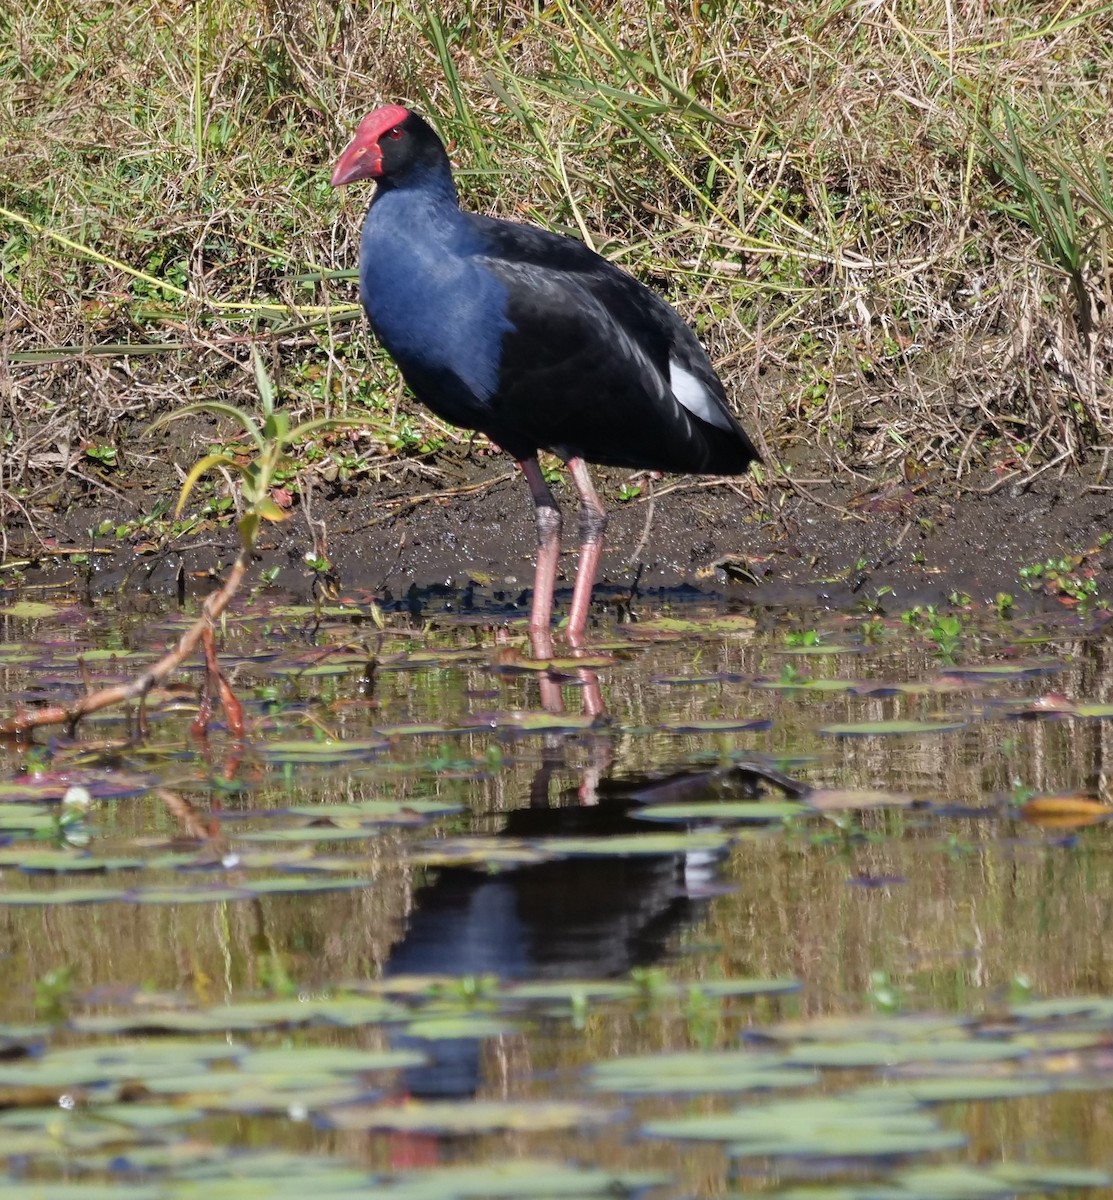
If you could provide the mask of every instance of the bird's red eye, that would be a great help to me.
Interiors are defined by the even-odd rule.
[[[403,130],[399,127],[394,127],[388,131],[387,136],[393,140],[397,140],[403,138]]]

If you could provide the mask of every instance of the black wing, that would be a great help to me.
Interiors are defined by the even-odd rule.
[[[695,334],[664,300],[580,243],[536,228],[477,216],[473,218],[482,248],[477,260],[507,288],[510,332],[503,336],[498,391],[490,400],[490,435],[517,457],[539,448],[612,466],[683,472],[740,473],[759,455],[729,410],[724,390]]]

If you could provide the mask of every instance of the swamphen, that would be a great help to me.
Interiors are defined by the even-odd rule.
[[[584,463],[659,471],[739,474],[759,455],[729,410],[722,385],[695,334],[665,301],[581,243],[545,230],[462,211],[442,140],[418,114],[396,105],[369,112],[333,168],[332,187],[372,178],[378,184],[363,226],[360,255],[360,296],[372,328],[419,399],[447,422],[481,431],[516,459],[530,487],[536,511],[539,545],[530,622],[532,652],[539,658],[552,656],[550,625],[560,546],[561,514],[535,457],[541,448],[565,459],[582,502],[580,558],[567,631],[569,644],[581,647],[607,518]]]

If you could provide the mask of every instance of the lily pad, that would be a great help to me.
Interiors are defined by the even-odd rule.
[[[431,817],[451,814],[460,811],[462,805],[456,802],[417,797],[409,798],[368,800],[349,803],[326,803],[311,805],[297,805],[285,810],[288,814],[319,820],[341,820],[352,819],[370,823],[378,821],[386,823],[397,821],[410,822],[415,816]]]
[[[779,1101],[760,1107],[745,1107],[729,1113],[650,1122],[643,1129],[649,1136],[727,1142],[732,1155],[747,1157],[781,1156],[832,1158],[879,1158],[930,1153],[963,1147],[966,1138],[960,1133],[943,1129],[913,1102],[890,1098],[873,1101],[841,1096],[833,1096],[791,1101]]]
[[[966,721],[940,720],[895,720],[886,720],[830,724],[820,727],[819,732],[826,735],[847,737],[868,736],[914,736],[954,732],[965,727]]]
[[[1064,1189],[1109,1187],[1111,1176],[1105,1171],[1054,1164],[997,1163],[983,1168],[961,1165],[943,1165],[903,1171],[894,1177],[893,1183],[918,1200],[977,1200],[1032,1191],[1046,1191]]]
[[[925,1079],[903,1079],[894,1087],[883,1085],[860,1089],[857,1095],[869,1098],[902,1095],[922,1104],[974,1103],[1046,1094],[1052,1090],[1052,1084],[1046,1080],[1005,1076],[969,1077],[957,1076]]]
[[[543,1160],[513,1159],[478,1165],[460,1164],[398,1175],[382,1181],[380,1193],[384,1200],[550,1200],[557,1197],[611,1197],[644,1190],[668,1182],[668,1175],[646,1172],[619,1172]]]
[[[680,832],[673,833],[652,833],[593,837],[543,838],[536,843],[540,849],[557,856],[584,857],[634,856],[703,853],[713,853],[727,848],[732,843],[731,835],[724,831]]]
[[[382,750],[388,743],[383,739],[355,739],[347,741],[314,740],[286,741],[276,741],[263,744],[259,750],[265,758],[292,763],[337,763],[369,757]]]
[[[819,1079],[812,1071],[786,1066],[783,1056],[742,1051],[716,1051],[650,1055],[609,1060],[594,1067],[591,1074],[591,1084],[596,1090],[634,1095],[663,1095],[677,1093],[741,1092],[792,1088],[814,1084]]]
[[[3,803],[0,807],[0,832],[31,832],[53,829],[57,820],[56,811],[39,805],[16,803]]]
[[[776,823],[790,818],[809,814],[808,805],[786,801],[718,801],[712,800],[678,804],[660,804],[637,811],[636,816],[642,820],[669,822],[705,822]]]
[[[56,606],[45,601],[21,600],[5,606],[0,606],[0,615],[22,619],[40,619],[54,616],[60,609]]]
[[[466,718],[461,724],[470,732],[477,728],[516,730],[522,732],[572,732],[589,729],[597,724],[597,719],[585,713],[569,713],[508,711],[504,712],[476,713]]]
[[[989,1063],[1025,1057],[1030,1050],[1016,1042],[972,1039],[960,1040],[927,1039],[918,1041],[850,1041],[804,1044],[792,1047],[787,1054],[787,1062],[816,1067],[861,1068],[889,1067],[918,1062]]]
[[[734,732],[766,730],[772,727],[772,721],[767,718],[749,718],[739,717],[692,720],[679,719],[662,722],[659,727],[662,731],[679,734],[694,733]]]
[[[408,1014],[404,1008],[382,997],[353,995],[347,996],[244,1002],[201,1009],[142,1011],[119,1014],[102,1014],[78,1016],[71,1019],[71,1025],[78,1032],[96,1034],[147,1031],[190,1033],[212,1033],[218,1031],[247,1032],[317,1024],[351,1028],[404,1019]]]

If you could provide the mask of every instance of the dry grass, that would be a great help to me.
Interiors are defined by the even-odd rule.
[[[0,16],[0,348],[0,516],[27,519],[116,484],[129,469],[165,472],[165,451],[139,439],[146,423],[176,405],[208,398],[251,401],[250,344],[259,343],[295,417],[366,412],[367,436],[313,447],[305,460],[327,480],[373,475],[419,456],[428,474],[458,439],[401,399],[397,377],[351,312],[361,196],[339,197],[327,187],[327,168],[360,114],[383,99],[413,102],[452,139],[467,204],[576,234],[666,293],[706,337],[741,414],[791,470],[820,459],[828,472],[895,473],[913,459],[960,476],[990,464],[1025,472],[1083,462],[1113,426],[1113,194],[1106,165],[1113,157],[1113,5],[973,2],[768,4],[750,0],[420,4],[332,0],[163,2],[45,0]],[[201,430],[199,443],[175,448],[183,464],[215,434]]]

